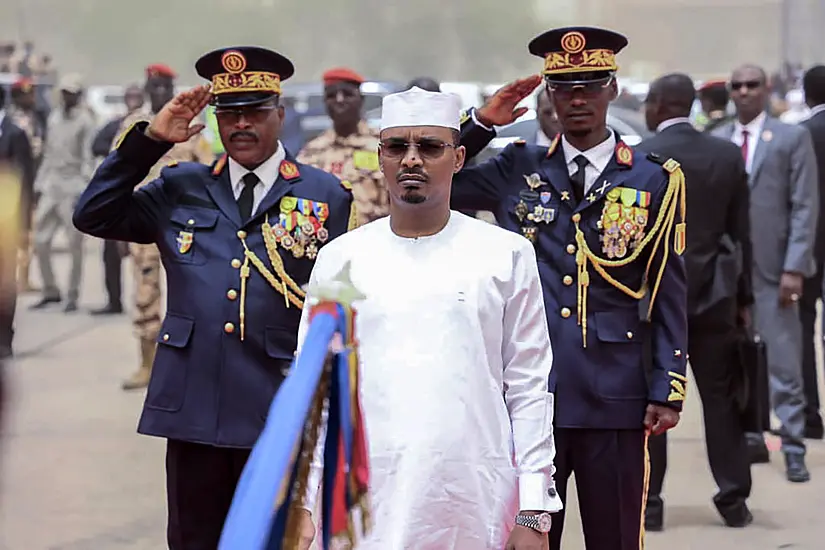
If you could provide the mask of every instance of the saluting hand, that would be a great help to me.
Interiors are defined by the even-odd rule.
[[[208,104],[210,100],[210,85],[202,85],[195,88],[182,92],[169,101],[154,118],[145,132],[148,136],[159,141],[174,143],[182,143],[187,141],[205,128],[205,124],[197,124],[190,126],[191,123]]]
[[[528,107],[516,107],[519,103],[531,94],[542,81],[542,77],[538,75],[533,75],[529,77],[517,80],[501,88],[481,107],[476,112],[479,121],[486,126],[503,126],[513,122],[528,111]]]

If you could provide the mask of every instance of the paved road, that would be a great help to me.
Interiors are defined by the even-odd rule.
[[[164,548],[165,509],[163,475],[163,442],[134,434],[143,394],[120,392],[119,381],[136,365],[137,351],[126,317],[99,321],[81,312],[68,316],[59,311],[29,312],[26,307],[35,297],[23,297],[20,310],[18,350],[20,357],[10,368],[14,397],[3,445],[2,506],[0,520],[0,550],[158,550]],[[784,481],[780,455],[774,455],[772,464],[754,467],[755,488],[751,503],[756,519],[754,526],[740,531],[723,528],[710,503],[713,486],[706,463],[698,402],[694,391],[682,424],[671,439],[671,468],[667,483],[667,531],[647,536],[647,550],[771,550],[776,549],[821,550],[825,545],[825,443],[812,444],[808,455],[814,481],[804,485],[791,485]],[[85,308],[99,305],[103,299],[99,247],[90,243],[82,304]],[[567,527],[565,550],[582,550],[580,527],[573,513]]]

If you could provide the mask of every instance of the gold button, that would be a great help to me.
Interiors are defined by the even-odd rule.
[[[629,331],[626,334],[628,339],[632,339],[634,335],[633,332]]]
[[[230,334],[234,332],[235,328],[234,324],[232,323],[226,323],[224,326],[224,331],[228,334]]]
[[[561,309],[560,313],[563,318],[569,318],[571,314],[571,310],[569,308],[565,307]]]
[[[194,225],[195,221],[194,219],[189,219],[187,222],[188,225]]]
[[[572,220],[574,223],[578,223],[579,222],[581,218],[581,214],[579,213],[577,213],[572,216]]]
[[[234,268],[240,268],[241,266],[242,265],[240,260],[238,259],[233,259],[231,262],[231,266]]]
[[[566,248],[567,253],[569,254],[573,254],[576,252],[576,248],[574,244],[568,244]]]
[[[240,239],[245,239],[247,236],[247,232],[242,230],[239,230],[236,235]]]
[[[164,342],[168,341],[170,339],[170,335],[167,333],[165,334],[164,334],[162,338]]]
[[[573,282],[573,278],[569,275],[567,275],[563,277],[563,284],[567,286],[570,286]]]
[[[236,299],[238,295],[237,291],[233,289],[229,289],[226,294],[227,298],[230,300],[234,300]]]

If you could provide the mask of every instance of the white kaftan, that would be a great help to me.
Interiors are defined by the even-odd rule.
[[[356,304],[356,336],[360,343],[362,401],[370,463],[370,491],[374,529],[356,545],[358,550],[501,550],[519,509],[557,511],[563,507],[553,488],[553,396],[546,391],[552,356],[534,247],[523,237],[454,211],[446,227],[436,235],[414,239],[395,236],[386,217],[344,235],[322,248],[311,276],[310,287],[332,279],[349,259],[351,263],[351,281],[368,298]],[[308,308],[304,309],[299,341],[307,331]],[[317,461],[309,487],[316,487],[320,474]],[[310,508],[317,495],[308,498]]]

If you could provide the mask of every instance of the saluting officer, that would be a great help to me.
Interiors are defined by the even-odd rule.
[[[241,471],[265,421],[271,399],[285,377],[294,354],[304,292],[319,247],[347,230],[353,217],[351,192],[334,176],[296,162],[282,147],[279,138],[284,112],[279,102],[281,83],[295,72],[292,63],[280,54],[256,46],[216,50],[199,58],[195,70],[212,84],[185,91],[166,104],[150,122],[137,122],[103,163],[78,202],[73,221],[78,229],[95,237],[157,245],[166,270],[168,293],[166,316],[157,339],[158,348],[138,433],[167,438],[168,545],[172,550],[215,548]],[[170,163],[155,180],[133,191],[173,144],[185,142],[204,128],[202,124],[189,125],[210,101],[215,105],[221,139],[229,154],[210,166],[194,163]]]
[[[684,243],[684,177],[676,161],[636,153],[606,126],[606,107],[617,95],[615,55],[628,44],[626,38],[612,31],[586,27],[554,29],[532,40],[528,51],[544,59],[544,79],[563,129],[547,148],[521,142],[509,145],[500,155],[476,167],[463,170],[453,182],[453,207],[494,211],[501,226],[520,233],[534,243],[542,281],[549,328],[554,347],[554,365],[548,389],[555,394],[556,484],[564,499],[569,476],[575,472],[586,547],[601,550],[638,548],[643,537],[643,511],[648,472],[646,441],[648,433],[661,433],[677,424],[686,393],[686,276],[682,254]],[[466,115],[460,142],[473,154],[493,138],[492,126],[508,123],[523,111],[514,107],[540,80],[538,76],[506,86],[481,108]],[[561,511],[553,519],[549,547],[559,549],[564,517]]]

